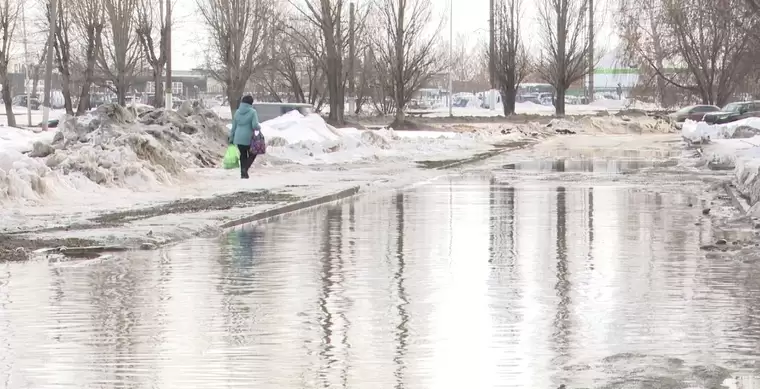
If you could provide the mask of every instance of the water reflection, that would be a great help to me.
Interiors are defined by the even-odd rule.
[[[397,260],[397,270],[394,275],[394,279],[397,288],[398,298],[397,312],[400,319],[396,336],[397,347],[394,362],[398,365],[394,374],[397,380],[395,387],[400,389],[404,387],[404,378],[405,364],[404,359],[407,349],[407,340],[409,336],[409,332],[407,326],[409,319],[406,308],[409,303],[404,284],[405,255],[404,250],[404,193],[398,193],[395,199],[397,223],[395,260]]]
[[[684,387],[719,382],[726,373],[715,365],[749,372],[760,355],[760,321],[755,306],[760,300],[760,283],[752,265],[706,259],[699,248],[708,225],[698,207],[688,207],[689,197],[676,192],[658,192],[634,187],[530,184],[479,177],[456,177],[389,196],[370,197],[289,217],[279,222],[240,228],[218,239],[191,241],[156,254],[136,253],[127,258],[98,262],[4,264],[0,269],[0,380],[6,388],[49,387],[84,388],[120,387],[203,388],[355,388],[553,388],[564,382],[569,387]]]
[[[502,166],[502,169],[508,170],[527,171],[564,172],[589,173],[602,173],[613,174],[625,172],[630,172],[643,169],[673,166],[677,163],[673,160],[665,159],[648,160],[640,159],[589,159],[585,158],[575,159],[548,159],[530,160],[514,163],[509,163]]]

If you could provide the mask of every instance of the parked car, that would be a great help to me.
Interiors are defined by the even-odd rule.
[[[691,105],[693,106],[688,106],[668,115],[669,120],[677,127],[679,127],[687,120],[702,121],[706,113],[716,112],[721,111],[719,107],[712,105]]]
[[[710,124],[720,124],[727,123],[751,117],[760,117],[760,101],[748,101],[746,102],[738,102],[730,103],[725,106],[719,111],[705,114],[703,120]]]
[[[27,95],[18,95],[13,98],[12,102],[12,106],[27,107]],[[38,110],[40,106],[39,100],[35,97],[31,97],[29,106],[33,110]]]

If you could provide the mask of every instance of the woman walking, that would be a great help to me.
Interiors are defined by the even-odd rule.
[[[230,144],[237,145],[240,152],[240,157],[241,179],[249,179],[249,168],[253,165],[256,155],[251,152],[251,144],[254,130],[259,130],[260,126],[256,110],[252,107],[253,99],[252,95],[246,95],[241,99],[241,103],[234,115],[230,132],[229,139]]]

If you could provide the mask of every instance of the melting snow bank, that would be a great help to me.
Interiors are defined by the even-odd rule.
[[[701,122],[687,121],[682,130],[682,135],[685,140],[692,143],[703,145],[702,153],[703,161],[713,170],[733,170],[737,190],[749,200],[753,214],[760,210],[760,182],[760,118],[749,118],[730,123],[718,125],[711,125]]]
[[[684,124],[681,131],[683,139],[689,142],[700,144],[706,143],[718,139],[734,139],[751,137],[755,135],[760,135],[760,118],[749,118],[725,124],[713,125],[703,122],[695,122],[688,119]]]
[[[75,198],[85,200],[94,193],[104,193],[113,188],[135,191],[149,190],[159,185],[175,183],[185,169],[196,167],[211,167],[218,163],[226,138],[226,130],[223,124],[213,113],[197,111],[183,114],[160,110],[140,112],[125,109],[117,105],[101,106],[94,114],[84,117],[66,119],[54,135],[44,134],[36,135],[24,130],[8,128],[0,143],[0,204],[46,203]]]
[[[446,157],[465,156],[491,146],[488,141],[495,139],[493,133],[489,131],[474,132],[466,134],[428,131],[410,132],[398,132],[388,129],[363,131],[352,128],[335,128],[329,125],[317,114],[304,116],[295,110],[278,118],[262,123],[262,131],[267,139],[268,151],[261,161],[268,165],[298,164],[303,165],[338,164],[375,161],[400,161],[423,158],[436,158],[444,153]]]

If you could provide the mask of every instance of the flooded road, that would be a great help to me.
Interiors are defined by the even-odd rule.
[[[699,246],[712,242],[711,222],[680,185],[631,185],[609,180],[600,183],[520,180],[520,170],[531,171],[531,164],[518,168],[443,179],[399,193],[379,194],[290,216],[278,221],[238,229],[220,238],[193,240],[157,253],[137,253],[100,261],[10,263],[0,265],[0,388],[555,388],[563,382],[570,388],[717,388],[733,372],[754,372],[760,353],[760,278],[755,265],[706,258]],[[618,174],[627,168],[598,162],[572,171]]]

